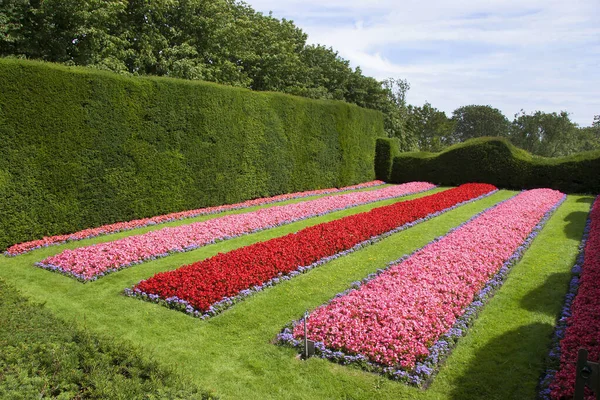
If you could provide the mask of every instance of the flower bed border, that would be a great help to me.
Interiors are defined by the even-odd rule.
[[[77,280],[83,283],[91,282],[109,274],[137,265],[175,254],[187,252],[212,244],[238,237],[239,237],[290,224],[307,219],[314,218],[356,207],[394,199],[400,199],[404,197],[427,192],[439,187],[432,184],[431,188],[409,192],[398,195],[385,197],[370,201],[357,203],[343,207],[333,209],[322,212],[288,220],[280,223],[266,226],[236,235],[226,235],[221,238],[217,238],[200,245],[191,245],[181,249],[172,250],[143,259],[124,264],[117,268],[108,268],[102,272],[89,278],[82,274],[79,274],[66,270],[60,266],[48,263],[42,261],[34,263],[35,266],[53,272],[59,273],[63,275]],[[427,182],[416,181],[404,183],[406,184],[415,183],[429,183]]]
[[[592,211],[596,203],[600,200],[600,196],[597,196],[591,204],[590,211],[587,217],[581,241],[578,247],[578,254],[575,262],[571,270],[572,276],[569,285],[569,290],[565,296],[565,300],[553,334],[550,349],[546,363],[547,367],[539,381],[537,393],[538,399],[551,400],[551,390],[550,386],[553,382],[556,374],[560,368],[561,348],[560,342],[565,336],[567,325],[567,321],[571,314],[571,307],[576,297],[580,285],[581,273],[585,258],[585,250],[591,229],[592,215]]]
[[[12,257],[30,252],[37,249],[64,244],[70,242],[83,240],[112,234],[165,223],[193,218],[203,215],[213,215],[228,211],[248,208],[263,205],[272,204],[280,202],[314,196],[348,192],[385,185],[386,182],[378,180],[368,182],[339,188],[320,189],[309,191],[291,193],[262,198],[248,200],[244,202],[226,205],[215,206],[192,210],[176,212],[157,216],[103,225],[98,227],[86,229],[68,234],[44,237],[36,240],[21,243],[10,246],[4,253],[5,256]],[[109,230],[96,233],[92,233],[82,237],[75,236],[82,232],[89,230],[93,231],[102,229],[107,229]],[[138,222],[133,226],[129,226],[120,228],[112,228],[113,226],[123,224],[133,223]],[[12,248],[20,248],[24,246],[24,250],[11,251]],[[168,218],[157,222],[152,219],[163,218]],[[35,244],[33,243],[44,242],[43,244]],[[52,240],[47,243],[46,240]]]
[[[500,268],[475,296],[473,302],[465,308],[465,312],[458,318],[448,332],[440,337],[429,349],[430,353],[426,359],[417,363],[411,372],[401,368],[385,366],[368,360],[366,356],[360,354],[350,355],[343,352],[327,349],[323,342],[315,342],[315,355],[343,365],[355,365],[369,372],[377,373],[390,379],[406,383],[418,387],[425,388],[429,386],[445,360],[456,346],[459,340],[473,324],[479,313],[495,293],[503,284],[513,266],[519,262],[535,238],[556,210],[567,198],[565,194],[552,208],[547,211],[516,251],[506,260]],[[515,195],[488,208],[476,214],[467,221],[451,229],[444,235],[436,238],[424,246],[411,253],[391,262],[384,269],[379,269],[362,280],[353,282],[351,287],[345,291],[337,294],[324,305],[339,297],[343,296],[369,282],[390,268],[404,261],[417,252],[438,241],[477,218],[484,213],[494,208],[517,196]],[[302,350],[303,345],[301,340],[294,339],[292,330],[295,325],[301,323],[302,319],[289,322],[277,336],[274,343]]]
[[[251,288],[242,290],[239,294],[231,297],[227,297],[211,305],[206,313],[196,309],[186,301],[175,296],[163,299],[158,295],[144,292],[139,289],[127,288],[123,291],[125,295],[161,305],[171,309],[183,312],[191,316],[202,319],[206,319],[217,315],[230,308],[235,304],[254,294],[306,272],[335,259],[354,252],[367,246],[378,242],[389,236],[409,228],[422,222],[426,221],[463,205],[477,201],[489,196],[498,192],[498,188],[478,197],[458,203],[446,209],[432,213],[423,218],[405,224],[399,227],[359,243],[349,249],[321,259],[307,266],[300,266],[295,270],[287,274],[282,274],[269,280],[261,285],[257,285]]]

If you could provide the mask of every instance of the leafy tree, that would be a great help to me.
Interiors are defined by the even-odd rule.
[[[454,110],[452,119],[455,123],[454,130],[452,134],[450,142],[455,143],[461,142],[473,138],[485,136],[492,136],[503,137],[508,136],[509,132],[510,123],[501,111],[488,105],[484,106],[480,105],[467,105]]]
[[[564,156],[579,151],[581,147],[581,139],[578,133],[577,125],[570,121],[567,111],[563,111],[559,113],[545,113],[540,111],[536,111],[531,114],[527,114],[522,110],[520,114],[516,114],[511,127],[511,141],[516,145],[534,154],[550,157]]]
[[[591,126],[589,127],[578,128],[578,133],[577,133],[579,145],[578,151],[585,151],[596,150],[600,149],[600,115],[596,115],[593,122]]]
[[[414,132],[410,129],[409,118],[409,110],[406,100],[406,95],[410,87],[408,80],[389,78],[381,82],[385,91],[386,98],[382,100],[381,105],[379,109],[384,113],[384,126],[388,136],[398,138],[401,151],[412,151],[417,149],[418,144]]]
[[[451,139],[451,136],[454,129],[454,122],[446,116],[445,112],[439,110],[435,108],[427,101],[423,106],[417,107],[409,106],[409,119],[410,129],[416,137],[418,141],[418,148],[422,151],[438,152],[448,145]]]

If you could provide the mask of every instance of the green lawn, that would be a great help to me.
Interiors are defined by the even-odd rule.
[[[501,190],[492,196],[464,206],[390,237],[374,245],[334,261],[247,299],[217,317],[203,321],[169,309],[123,296],[122,290],[159,271],[167,270],[223,252],[298,230],[304,227],[366,210],[389,201],[354,208],[219,243],[130,268],[87,284],[31,266],[34,262],[62,250],[129,234],[128,232],[40,250],[13,258],[0,257],[0,276],[20,289],[26,296],[45,303],[49,309],[69,322],[74,321],[92,331],[130,341],[167,366],[175,367],[191,381],[225,399],[319,399],[323,398],[368,399],[476,399],[483,398],[514,399],[533,398],[556,317],[560,310],[569,280],[568,272],[574,260],[592,198],[583,196],[570,196],[550,220],[523,259],[513,270],[505,285],[486,307],[470,332],[461,342],[427,391],[413,388],[353,368],[345,367],[320,359],[298,360],[293,350],[272,345],[271,341],[286,323],[326,301],[349,286],[350,282],[360,279],[391,261],[422,246],[484,209],[516,193]]]

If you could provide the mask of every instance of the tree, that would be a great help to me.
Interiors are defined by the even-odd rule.
[[[419,107],[409,106],[409,125],[411,130],[418,141],[418,146],[421,151],[439,152],[450,143],[452,133],[454,129],[454,122],[446,116],[445,112],[439,110],[435,108],[427,101],[423,106]]]
[[[512,124],[510,137],[512,142],[517,146],[537,155],[549,157],[565,156],[581,150],[582,145],[580,136],[576,125],[570,120],[567,112],[563,110],[560,114],[537,111],[528,115],[522,109],[520,114],[516,114]]]
[[[378,109],[384,113],[384,126],[388,136],[399,138],[400,151],[412,151],[418,148],[416,137],[410,129],[409,120],[409,112],[406,100],[406,95],[411,86],[406,79],[400,79],[388,78],[381,82],[386,97],[382,99],[381,105]]]
[[[485,136],[504,137],[508,136],[509,132],[510,123],[501,111],[488,105],[484,106],[478,105],[467,105],[454,110],[452,119],[455,123],[454,130],[451,137],[450,142],[455,143],[461,142],[473,138]]]
[[[580,145],[577,151],[583,151],[600,150],[600,115],[596,115],[592,124],[590,127],[580,127],[577,134]]]

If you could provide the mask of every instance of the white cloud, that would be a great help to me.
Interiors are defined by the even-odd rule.
[[[250,0],[250,5],[258,11],[267,12],[272,10],[275,17],[291,19],[309,35],[309,42],[333,47],[354,66],[360,66],[365,74],[381,79],[388,77],[407,78],[411,86],[407,100],[413,104],[421,104],[426,100],[436,107],[450,113],[458,107],[468,104],[489,104],[500,109],[510,118],[522,108],[528,111],[569,111],[573,120],[583,126],[591,124],[594,114],[600,114],[600,8],[599,0],[490,0],[486,1],[466,0],[453,1],[435,0],[373,0],[331,0],[326,2],[315,0]]]

